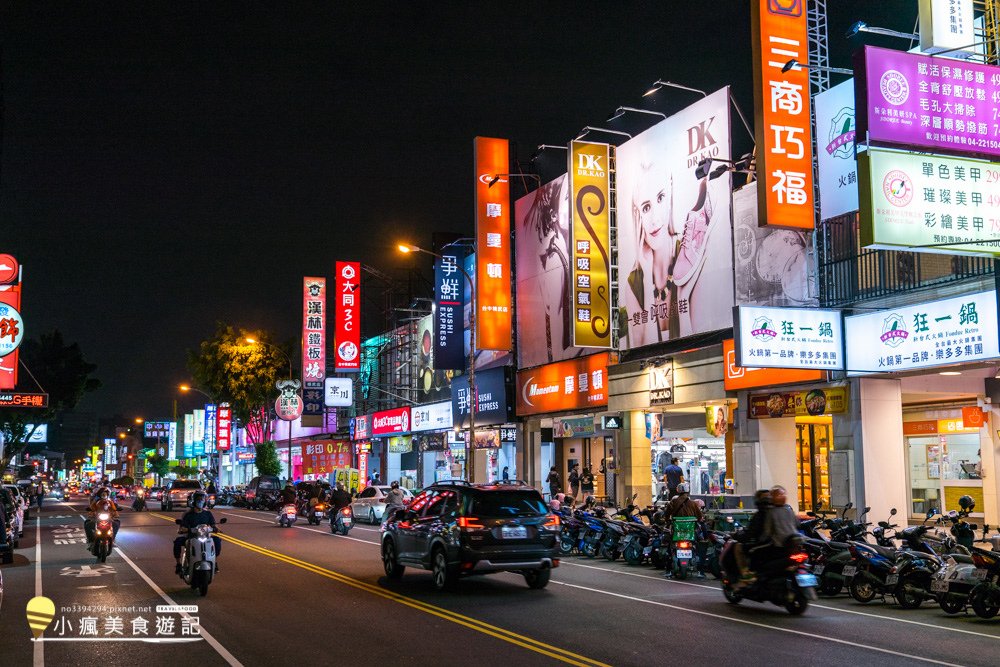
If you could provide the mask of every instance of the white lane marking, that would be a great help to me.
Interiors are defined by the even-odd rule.
[[[36,567],[35,572],[35,596],[38,597],[42,596],[41,548],[40,519],[40,509],[39,514],[36,518],[36,537],[35,560]],[[44,667],[44,641],[34,641],[33,652],[33,667]],[[45,638],[40,636],[41,640]]]
[[[292,528],[296,528],[326,535],[359,542],[372,545],[379,546],[381,543],[340,535],[334,535],[332,532],[328,532],[304,526],[297,526],[293,525]],[[234,516],[267,523],[274,523],[274,520],[263,519],[242,514],[237,514],[226,512],[220,512],[230,516]]]
[[[201,625],[199,621],[194,619],[186,612],[180,612],[181,616],[187,619],[192,623],[199,626],[201,635],[219,654],[228,664],[234,667],[243,667],[241,663],[224,647]],[[172,599],[161,589],[119,548],[116,551],[162,599],[170,605],[179,606],[177,602]]]
[[[870,645],[862,644],[852,640],[845,640],[767,624],[723,615],[641,598],[553,580],[551,583],[600,594],[672,609],[677,611],[694,614],[777,631],[850,646],[865,649],[929,663],[958,667],[960,663],[950,663]]]

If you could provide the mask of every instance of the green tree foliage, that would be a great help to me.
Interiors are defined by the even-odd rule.
[[[282,470],[282,465],[278,457],[274,441],[269,440],[256,445],[255,463],[259,475],[278,476]]]
[[[72,410],[87,392],[95,391],[103,385],[100,381],[91,377],[97,366],[86,361],[78,344],[66,345],[60,332],[56,330],[35,339],[25,339],[20,348],[20,359],[23,365],[19,372],[17,390],[22,391],[43,391],[49,394],[49,407],[45,409],[33,408],[0,408],[0,430],[6,443],[3,457],[0,461],[0,471],[5,470],[14,456],[21,454],[37,426],[52,421],[58,412]]]
[[[255,445],[270,436],[270,409],[278,393],[274,382],[287,376],[290,361],[281,353],[290,354],[290,345],[274,343],[272,332],[238,330],[220,321],[216,332],[212,338],[201,343],[199,351],[188,350],[188,366],[195,384],[218,402],[229,402],[235,418],[248,427],[248,436]],[[248,343],[247,338],[255,339],[258,343]]]
[[[170,470],[168,457],[155,454],[146,458],[148,472],[151,472],[162,478],[168,474]]]
[[[176,474],[181,478],[194,478],[200,473],[198,468],[182,465],[178,465],[169,470]]]

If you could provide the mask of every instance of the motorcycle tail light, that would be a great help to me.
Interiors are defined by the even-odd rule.
[[[792,554],[790,557],[792,560],[798,563],[803,563],[808,559],[808,555],[803,552],[798,552],[800,553]]]
[[[345,515],[350,515],[351,511],[349,508],[345,508],[341,510],[341,514]]]
[[[898,571],[896,566],[892,566],[890,569],[890,574],[896,574],[897,572]]]
[[[972,559],[975,565],[979,568],[986,568],[986,563],[982,556],[976,553],[972,553]]]
[[[321,511],[324,509],[324,505],[320,504],[318,504],[315,506],[315,510],[317,511]]]
[[[677,547],[683,549],[687,549],[691,547],[690,542],[684,541],[680,541],[677,543]]]

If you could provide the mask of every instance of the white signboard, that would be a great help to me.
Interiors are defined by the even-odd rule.
[[[826,220],[858,209],[858,173],[855,155],[855,118],[854,79],[852,78],[815,96],[817,158],[819,178],[821,219]]]
[[[350,378],[328,377],[325,380],[325,405],[328,407],[348,407],[353,405],[353,383]]]
[[[863,179],[860,222],[861,242],[864,247],[891,249],[913,248],[921,252],[1000,256],[1000,164],[969,159],[872,149],[859,156],[860,173]]]
[[[47,442],[47,424],[38,425],[37,428],[32,424],[26,424],[26,431],[31,434],[32,428],[36,428],[29,438],[29,442],[34,443],[42,443]]]
[[[972,55],[976,49],[969,48],[958,50],[952,50],[970,46],[983,41],[974,34],[973,25],[973,0],[920,0],[919,7],[920,48],[923,53],[936,53],[949,50],[948,56],[954,58],[966,58]]]
[[[835,370],[844,368],[842,317],[840,311],[834,310],[740,306],[734,309],[736,365],[742,367]]]
[[[412,406],[410,410],[411,416],[411,431],[420,432],[453,428],[453,413],[451,400],[437,403],[417,406]]]
[[[998,331],[996,291],[988,291],[912,306],[853,316],[845,318],[848,375],[857,375],[866,373],[895,372],[1000,358]]]

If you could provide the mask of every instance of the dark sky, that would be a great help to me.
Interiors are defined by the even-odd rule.
[[[299,337],[302,276],[332,274],[335,260],[358,260],[386,272],[405,265],[393,243],[404,237],[428,246],[432,231],[473,232],[473,138],[478,135],[510,138],[525,166],[539,143],[565,145],[586,125],[600,125],[619,104],[673,113],[697,97],[670,89],[644,99],[642,95],[658,77],[709,91],[730,84],[743,111],[752,114],[749,0],[714,2],[390,2],[1,2],[3,149],[0,167],[0,252],[12,252],[24,266],[23,309],[30,337],[57,327],[96,364],[105,389],[87,397],[80,409],[152,419],[168,417],[177,385],[187,379],[185,351],[211,335],[219,318],[238,327],[270,329],[287,340]],[[831,65],[850,67],[845,28],[855,20],[911,32],[916,15],[916,0],[830,0]],[[545,181],[564,169],[565,153],[549,151],[538,160]],[[630,114],[606,127],[638,133],[656,119]],[[905,40],[868,37],[866,42],[905,49]],[[738,126],[732,136],[747,141]]]

